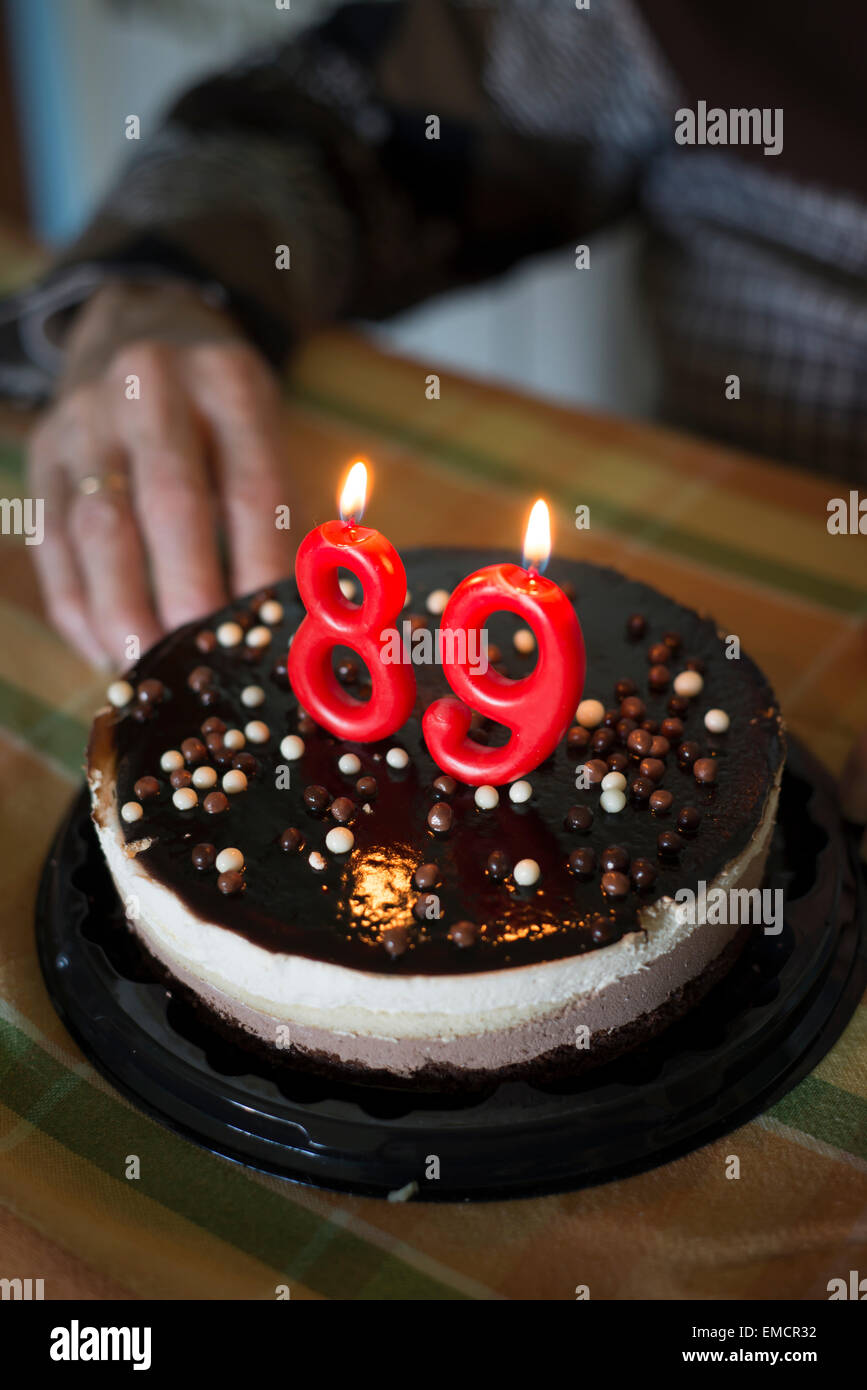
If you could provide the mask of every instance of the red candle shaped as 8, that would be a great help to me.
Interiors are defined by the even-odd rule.
[[[306,536],[296,557],[296,581],[307,612],[294,637],[288,656],[288,675],[297,700],[319,725],[341,738],[362,741],[380,740],[393,734],[409,717],[415,701],[415,681],[410,665],[382,663],[380,635],[383,629],[393,628],[406,599],[405,569],[395,548],[378,532],[350,521],[327,521]],[[339,683],[333,669],[332,655],[335,645],[348,646],[366,661],[373,691],[368,701],[357,700]],[[360,606],[347,599],[339,588],[339,569],[351,570],[363,586],[364,600]]]
[[[485,567],[462,581],[448,602],[441,621],[443,629],[483,629],[491,614],[506,610],[522,618],[535,634],[538,652],[536,668],[525,677],[513,680],[491,669],[474,674],[467,664],[446,665],[444,672],[457,698],[447,697],[430,704],[422,720],[425,740],[433,759],[445,772],[470,785],[507,783],[525,775],[549,757],[571,723],[584,686],[585,652],[581,628],[571,603],[553,581],[511,563]],[[512,736],[503,747],[485,747],[467,738],[473,709],[510,728]]]

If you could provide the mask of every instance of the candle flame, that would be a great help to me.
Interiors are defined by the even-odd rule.
[[[339,498],[339,512],[341,520],[345,522],[352,520],[360,523],[365,509],[367,486],[367,467],[363,461],[356,461],[350,468],[346,476]]]
[[[530,514],[525,534],[523,552],[523,564],[525,569],[533,569],[540,573],[544,572],[551,553],[551,535],[549,511],[546,503],[542,498],[535,502]]]

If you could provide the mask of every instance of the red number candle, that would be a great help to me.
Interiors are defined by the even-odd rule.
[[[582,692],[585,672],[585,652],[581,629],[571,603],[559,587],[541,574],[550,552],[550,527],[546,503],[538,501],[532,511],[525,540],[523,568],[513,564],[487,566],[463,580],[453,592],[440,621],[443,629],[482,629],[492,613],[505,610],[520,616],[535,634],[538,652],[536,668],[525,677],[513,680],[491,670],[473,673],[468,663],[445,665],[444,673],[457,698],[447,697],[430,704],[423,718],[424,737],[432,757],[445,772],[470,785],[505,783],[524,776],[551,754],[571,723]],[[511,737],[503,747],[486,747],[467,738],[474,709],[510,729]]]
[[[296,580],[307,614],[300,624],[288,653],[288,677],[299,703],[319,725],[341,738],[367,742],[389,737],[408,719],[415,700],[415,680],[410,665],[382,663],[380,634],[384,628],[393,628],[405,601],[407,587],[404,567],[394,546],[376,530],[359,525],[365,501],[367,479],[365,464],[358,462],[350,470],[340,497],[340,521],[328,521],[308,534],[299,547],[296,560]],[[367,663],[373,693],[368,701],[357,700],[339,683],[333,669],[332,652],[337,644],[351,648]],[[365,598],[359,606],[346,598],[339,587],[339,569],[349,569],[361,583]]]

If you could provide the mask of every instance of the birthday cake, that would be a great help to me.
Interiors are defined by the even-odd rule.
[[[736,641],[691,609],[610,569],[554,560],[549,572],[579,616],[588,671],[581,703],[550,756],[510,784],[473,786],[442,772],[430,755],[421,726],[425,708],[450,693],[437,643],[415,636],[435,633],[445,597],[469,574],[499,557],[471,551],[428,549],[403,555],[409,593],[399,626],[417,688],[412,713],[392,736],[365,742],[334,736],[300,708],[287,675],[287,652],[305,612],[292,579],[169,634],[111,689],[96,718],[87,755],[93,819],[129,924],[164,979],[239,1041],[278,1061],[393,1083],[434,1086],[576,1071],[641,1044],[693,1007],[734,962],[750,932],[764,929],[747,910],[761,884],[775,821],[785,749],[780,713],[769,684]],[[487,624],[487,658],[495,671],[513,678],[530,676],[536,659],[532,634],[513,616],[497,613]],[[370,699],[367,669],[350,648],[335,649],[333,671],[349,698]],[[469,739],[485,751],[504,745],[508,731],[474,716]],[[694,911],[714,896],[737,910]],[[534,700],[543,712],[549,695],[539,688]]]

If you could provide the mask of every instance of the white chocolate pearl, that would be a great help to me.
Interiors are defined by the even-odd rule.
[[[127,680],[118,680],[109,685],[106,693],[108,701],[116,708],[121,708],[130,702],[135,694],[132,686]]]
[[[256,648],[260,648],[266,646],[271,640],[271,633],[269,628],[262,625],[252,627],[246,634],[246,644],[251,647]]]
[[[730,726],[730,719],[728,715],[724,710],[715,708],[707,711],[704,718],[705,727],[711,732],[717,734],[726,732]]]
[[[201,789],[208,789],[213,787],[217,781],[217,773],[214,768],[207,766],[200,766],[195,769],[192,774],[192,782],[195,787]]]
[[[699,694],[703,688],[704,682],[702,677],[697,671],[685,670],[676,676],[673,683],[674,692],[679,696],[691,698]]]
[[[438,615],[442,614],[449,600],[450,595],[448,591],[442,588],[438,588],[430,592],[426,599],[426,607],[429,612],[434,615]]]
[[[499,794],[497,790],[493,785],[485,784],[476,788],[474,795],[475,804],[479,809],[486,810],[490,810],[497,806],[499,799]]]
[[[238,751],[244,748],[246,743],[246,738],[244,733],[240,729],[232,728],[225,731],[223,738],[224,747],[232,751]]]
[[[536,641],[534,633],[528,628],[520,628],[514,633],[513,640],[513,644],[516,650],[521,654],[526,655],[531,653],[536,648]]]
[[[228,794],[233,795],[245,791],[248,785],[246,775],[239,769],[232,769],[225,773],[222,779],[222,788]]]
[[[603,792],[610,790],[617,790],[624,791],[627,785],[626,779],[621,772],[610,772],[603,777],[600,785]]]
[[[313,870],[319,872],[323,871],[327,866],[327,862],[321,853],[314,851],[309,855],[308,862]]]
[[[357,586],[354,580],[348,577],[341,577],[339,580],[339,587],[341,592],[346,599],[350,600],[354,599],[357,593]]]
[[[270,736],[270,730],[267,724],[260,720],[254,720],[246,724],[244,731],[246,737],[251,743],[261,744],[266,742]]]
[[[187,810],[191,809],[197,805],[198,799],[196,791],[191,787],[177,788],[173,794],[172,800],[176,808],[180,810]]]
[[[354,844],[354,835],[347,827],[337,826],[328,831],[325,842],[327,848],[331,853],[342,854],[349,852]]]
[[[217,627],[216,632],[217,639],[219,644],[224,647],[233,647],[238,645],[242,641],[243,635],[243,630],[238,623],[231,621],[227,621],[222,623]]]
[[[600,804],[604,810],[610,813],[617,813],[623,810],[626,804],[626,797],[623,791],[617,788],[612,788],[602,792],[600,799]]]
[[[526,780],[520,780],[511,785],[509,792],[510,800],[516,804],[522,804],[530,800],[533,790],[531,783]]]
[[[403,607],[406,607],[410,604],[412,596],[411,591],[407,588],[404,601]]]
[[[142,806],[139,802],[133,801],[129,801],[122,806],[121,811],[121,817],[127,823],[132,823],[141,819],[143,812]]]
[[[589,729],[597,727],[602,721],[605,715],[605,708],[599,700],[593,699],[581,700],[577,708],[576,718],[579,725]]]
[[[161,769],[166,772],[170,772],[184,767],[184,759],[179,750],[168,750],[161,755],[160,762]]]
[[[284,737],[280,745],[280,752],[282,757],[288,761],[295,761],[301,758],[305,750],[305,745],[303,739],[297,735],[291,734]]]
[[[282,606],[277,600],[266,600],[260,607],[258,611],[258,616],[262,623],[273,625],[280,623],[283,619],[284,611]]]
[[[244,868],[244,856],[238,848],[230,847],[220,851],[216,857],[215,866],[218,873],[239,872]]]
[[[340,772],[346,775],[353,775],[358,773],[361,768],[361,762],[357,755],[350,753],[346,753],[339,758],[338,765]]]
[[[520,886],[531,886],[539,880],[541,871],[538,863],[534,859],[526,858],[518,861],[514,867],[513,874],[514,882]]]
[[[248,708],[254,708],[259,706],[264,702],[266,697],[264,689],[260,686],[256,685],[249,685],[242,690],[241,695],[241,701],[244,706]]]
[[[407,767],[409,762],[409,757],[404,749],[397,747],[393,747],[387,751],[386,757],[386,761],[389,766],[396,769],[403,769]]]

